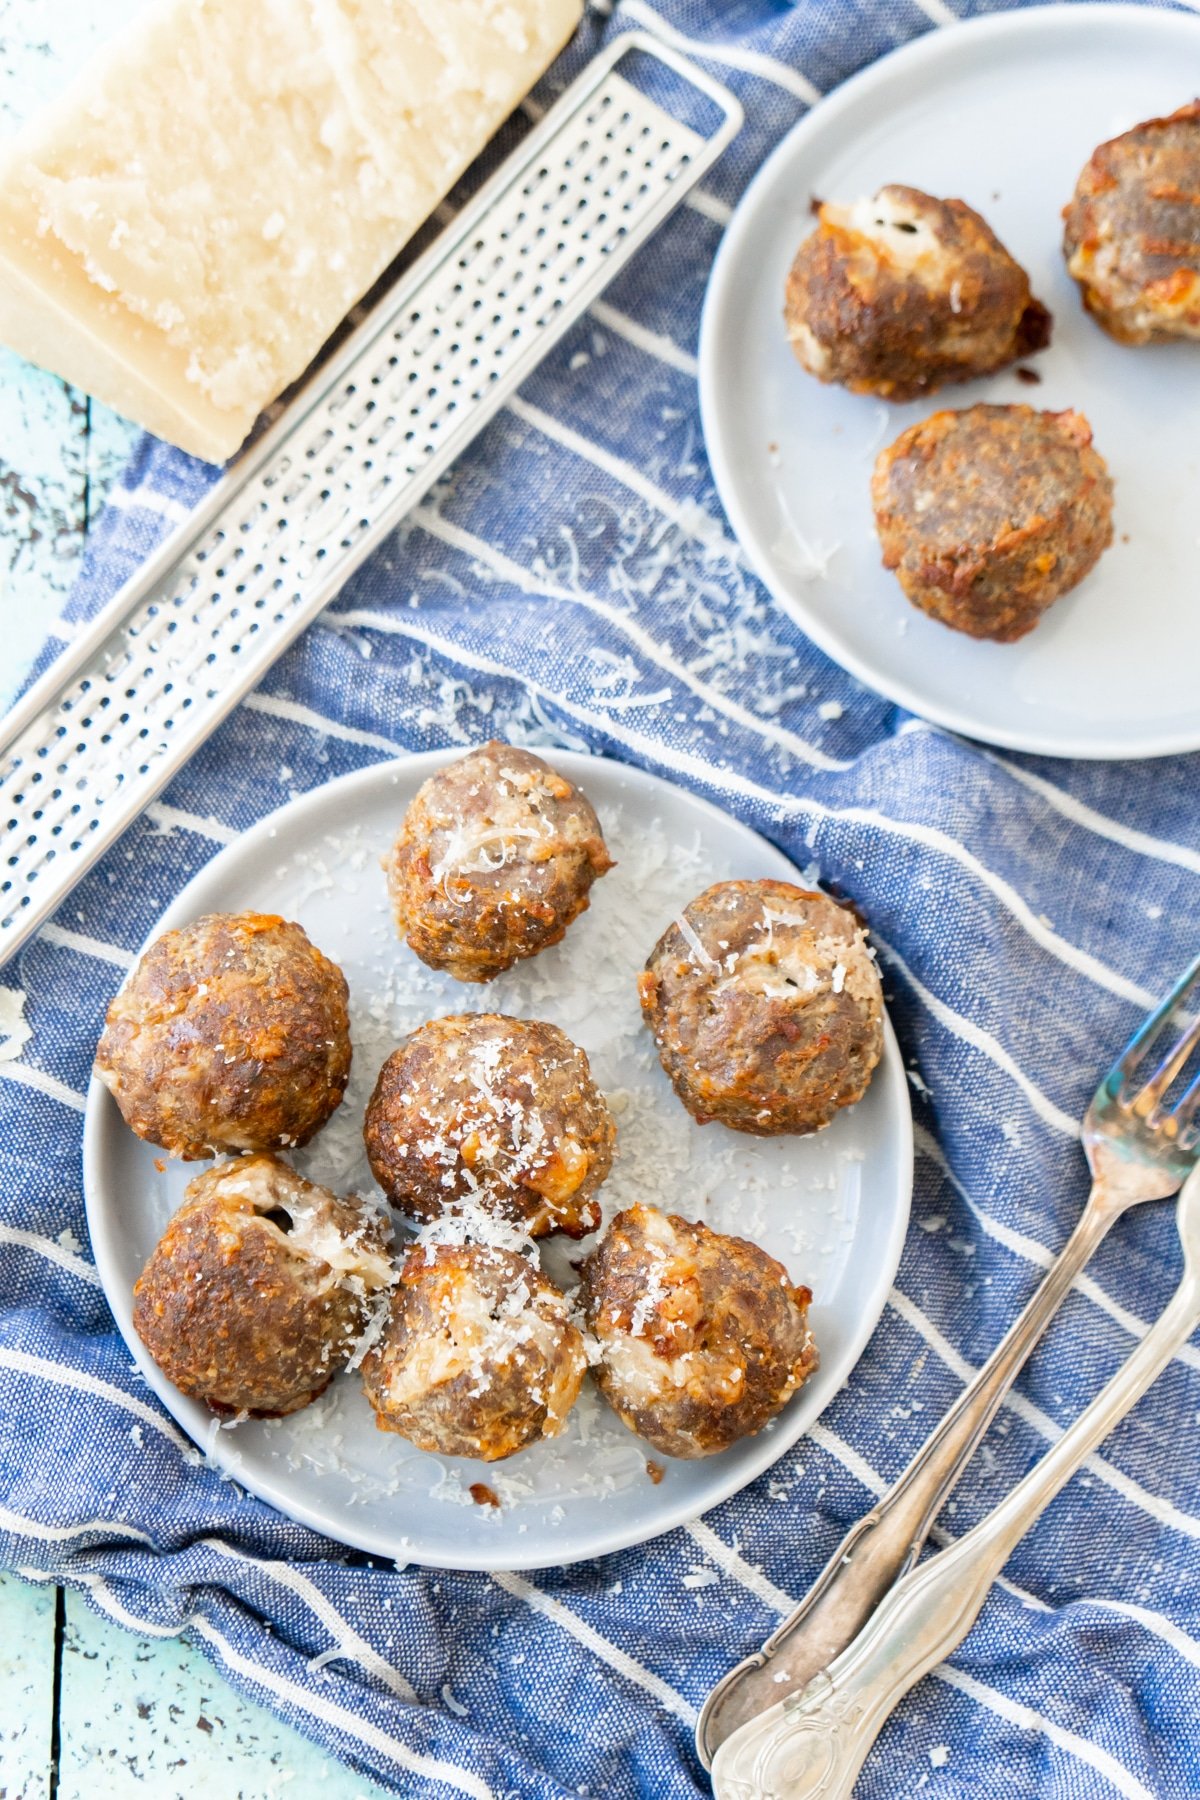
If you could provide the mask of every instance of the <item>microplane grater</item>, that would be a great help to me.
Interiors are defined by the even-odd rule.
[[[591,62],[487,182],[207,496],[0,722],[0,966],[61,903],[95,860],[114,842],[430,487],[722,152],[742,124],[742,107],[723,85],[647,33],[629,31]],[[626,58],[653,58],[654,84],[716,121],[712,131],[697,130],[617,71]]]

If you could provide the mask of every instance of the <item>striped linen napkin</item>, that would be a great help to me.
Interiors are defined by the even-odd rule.
[[[1194,947],[1200,855],[1196,757],[1136,766],[1075,765],[983,752],[899,712],[823,659],[746,571],[721,519],[699,431],[694,356],[704,286],[725,220],[759,162],[819,94],[891,47],[952,17],[943,0],[631,0],[595,8],[542,92],[548,99],[610,33],[638,25],[692,51],[739,92],[749,123],[721,165],[550,357],[410,522],[365,567],[5,973],[25,993],[29,1040],[0,1064],[0,1558],[32,1579],[73,1584],[111,1617],[151,1637],[190,1632],[235,1685],[401,1795],[676,1800],[708,1792],[690,1741],[698,1703],[723,1670],[766,1636],[1001,1335],[1075,1221],[1086,1189],[1075,1129],[1097,1075],[1098,1046],[1116,1046]],[[912,1073],[918,1156],[913,1223],[891,1300],[860,1366],[814,1430],[768,1475],[691,1527],[613,1558],[523,1578],[397,1570],[345,1553],[202,1467],[131,1366],[89,1260],[79,1169],[83,1097],[104,1006],[164,905],[215,851],[289,796],[374,760],[493,735],[534,746],[566,745],[641,764],[727,807],[862,904],[884,949],[893,1017]],[[1200,1490],[1195,1476],[1200,1354],[1187,1349],[1018,1549],[967,1642],[901,1706],[861,1778],[861,1795],[1192,1796],[1200,1792]],[[1179,1268],[1170,1208],[1129,1215],[1094,1260],[959,1491],[949,1530],[971,1525],[1077,1413],[1167,1301]],[[84,619],[129,576],[213,472],[147,439],[95,533],[69,620]]]

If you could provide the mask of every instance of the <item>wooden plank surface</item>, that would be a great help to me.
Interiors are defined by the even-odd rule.
[[[14,1577],[0,1575],[0,1800],[49,1800],[52,1739],[54,1715],[56,1594],[54,1588],[34,1588]]]

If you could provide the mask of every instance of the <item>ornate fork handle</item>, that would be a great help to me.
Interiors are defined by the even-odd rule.
[[[736,1731],[718,1750],[712,1767],[716,1800],[845,1800],[880,1729],[902,1696],[962,1640],[979,1614],[991,1584],[1023,1535],[1082,1462],[1138,1400],[1186,1340],[1200,1317],[1200,1282],[1191,1267],[1166,1310],[1119,1371],[1058,1442],[998,1506],[963,1537],[904,1576],[883,1599],[851,1645],[801,1693],[790,1696]]]
[[[851,1642],[894,1582],[916,1559],[933,1523],[1011,1385],[1055,1314],[1073,1281],[1128,1203],[1124,1194],[1097,1183],[1075,1229],[1023,1312],[887,1493],[853,1525],[801,1603],[757,1653],[736,1666],[711,1692],[701,1714],[696,1736],[701,1755],[710,1767],[719,1744],[748,1720],[803,1688]]]

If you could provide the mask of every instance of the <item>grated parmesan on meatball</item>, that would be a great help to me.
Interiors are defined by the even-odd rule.
[[[582,1337],[570,1318],[564,1297],[525,1256],[488,1244],[429,1244],[411,1248],[402,1267],[385,1328],[361,1364],[364,1387],[380,1429],[396,1432],[428,1452],[496,1461],[561,1431],[578,1396],[587,1364]]]
[[[520,1226],[533,1238],[559,1232],[578,1239],[600,1224],[599,1190],[611,1167],[616,1130],[604,1098],[593,1082],[586,1054],[552,1024],[489,1014],[452,1016],[428,1022],[412,1033],[384,1064],[367,1109],[364,1136],[372,1172],[392,1204],[414,1219],[427,1221],[468,1200]]]
[[[626,1425],[662,1453],[681,1459],[718,1453],[769,1423],[818,1366],[818,1353],[806,1320],[811,1291],[792,1285],[784,1267],[756,1245],[642,1204],[618,1213],[601,1243],[584,1262],[578,1304],[600,1351],[594,1374],[601,1391]]]
[[[397,929],[421,960],[466,982],[484,982],[562,939],[570,923],[588,906],[591,884],[612,867],[595,812],[584,796],[540,757],[495,741],[446,766],[424,783],[408,809],[398,838],[385,865]]]
[[[716,1119],[736,1130],[760,1136],[813,1132],[829,1124],[839,1109],[860,1099],[883,1050],[883,1005],[879,977],[860,926],[850,912],[825,895],[776,880],[718,882],[692,901],[659,939],[638,982],[642,1008],[664,1068],[685,1108],[702,1124]]]
[[[1045,347],[1050,338],[1051,316],[1031,294],[1029,279],[977,212],[958,199],[940,200],[910,186],[890,185],[850,205],[820,204],[817,229],[800,246],[786,282],[785,321],[793,350],[804,367],[821,380],[898,403],[918,398],[943,386],[988,374]]]
[[[389,1225],[384,1214],[358,1199],[343,1199],[307,1181],[274,1156],[256,1153],[216,1167],[193,1179],[134,1288],[134,1326],[158,1366],[182,1392],[203,1401],[214,1411],[275,1418],[298,1410],[317,1398],[348,1359],[367,1324],[372,1302],[394,1282]]]

